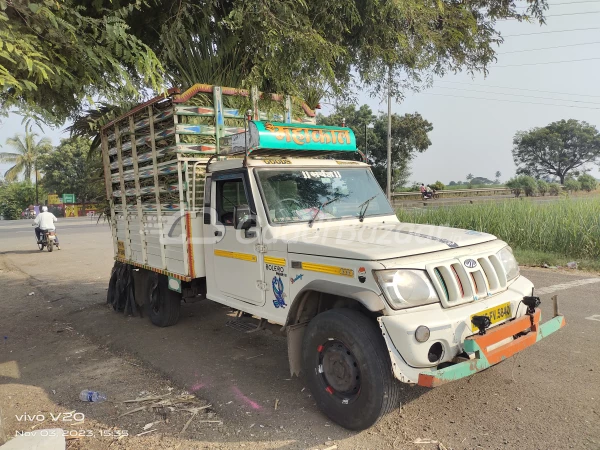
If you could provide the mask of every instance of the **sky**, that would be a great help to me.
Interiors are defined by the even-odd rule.
[[[430,133],[431,147],[423,154],[417,156],[413,162],[411,181],[429,183],[439,180],[446,184],[451,181],[465,181],[468,174],[494,179],[496,171],[501,171],[503,181],[513,176],[516,170],[511,153],[513,137],[517,131],[540,127],[562,119],[582,120],[600,128],[600,28],[600,0],[549,0],[546,25],[508,21],[500,21],[498,27],[506,40],[498,49],[497,62],[489,67],[489,74],[485,78],[482,73],[472,77],[465,73],[449,74],[435,81],[430,89],[417,93],[408,93],[402,103],[392,103],[392,113],[402,114],[417,112],[433,124],[434,130]],[[13,114],[0,122],[0,145],[23,128],[20,116]],[[358,96],[359,104],[368,103],[374,111],[387,111],[387,104],[364,93]],[[56,144],[67,135],[60,129],[44,129],[45,134]],[[592,166],[591,174],[600,179],[599,166]],[[0,164],[0,171],[4,172],[9,166]],[[10,151],[5,145],[0,151]]]

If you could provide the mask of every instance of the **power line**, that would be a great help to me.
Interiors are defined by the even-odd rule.
[[[508,93],[496,92],[482,90],[457,88],[438,86],[438,88],[442,89],[457,90],[462,91],[482,93],[498,95],[503,95],[524,97],[538,99],[555,101],[568,102],[597,105],[600,106],[600,102],[592,102],[577,100],[568,100],[564,99],[535,96],[523,94],[512,94]]]
[[[578,12],[568,13],[554,14],[544,15],[544,18],[553,17],[563,16],[582,15],[587,14],[585,15],[591,14],[595,14],[600,13],[600,11],[589,11],[587,12]],[[517,20],[517,18],[515,17],[511,17],[507,18],[499,19],[501,21]]]
[[[568,2],[555,3],[551,3],[547,4],[550,6],[567,5],[575,4],[588,3],[599,3],[600,1],[598,0],[582,0],[578,1]]]
[[[514,34],[506,35],[502,35],[502,37],[510,37],[527,36],[531,35],[550,34],[554,33],[573,32],[580,31],[599,30],[600,28],[600,27],[594,27],[590,28],[570,29],[566,30],[546,31],[541,32],[527,33]]]
[[[568,2],[552,3],[548,3],[548,6],[570,5],[572,4],[593,3],[600,3],[600,0],[577,0],[579,1]],[[517,8],[529,8],[529,6],[517,6]]]
[[[600,59],[600,57],[596,57],[594,58],[590,58],[570,60],[560,61],[541,62],[533,63],[514,64],[502,65],[497,65],[491,67],[498,68],[513,67],[526,66],[539,65],[558,64],[567,63],[580,62]]]
[[[535,92],[553,94],[561,95],[580,96],[600,98],[600,95],[578,94],[574,93],[570,93],[551,91],[540,90],[523,88],[519,88],[504,86],[490,85],[474,83],[456,82],[450,81],[440,80],[436,82],[473,86],[488,87],[500,89],[505,89],[530,92]]]
[[[458,98],[471,99],[506,102],[526,104],[563,107],[570,108],[585,109],[600,110],[600,108],[598,108],[579,106],[561,105],[549,103],[529,102],[524,102],[516,100],[498,99],[480,97],[476,97],[460,96],[448,94],[426,93],[422,93],[422,95],[430,95],[450,97]]]
[[[570,47],[586,45],[600,44],[600,40],[595,42],[580,43],[574,44],[569,44],[557,46],[531,49],[515,50],[516,51],[501,52],[497,55],[516,53],[526,52],[533,51],[546,50],[553,49]]]
[[[589,14],[593,14],[600,13],[600,11],[591,11],[587,12],[576,12],[570,13],[552,14],[544,16],[545,17],[552,17],[565,16],[576,15]]]

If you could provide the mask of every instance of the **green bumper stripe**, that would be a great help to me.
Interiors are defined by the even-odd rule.
[[[537,342],[538,342],[545,337],[559,330],[562,326],[564,318],[562,315],[557,316],[552,319],[541,325],[540,324],[539,331],[537,337]]]

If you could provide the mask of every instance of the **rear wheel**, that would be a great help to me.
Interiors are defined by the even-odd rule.
[[[48,252],[52,252],[53,250],[53,241],[49,239],[47,246],[47,248]]]
[[[393,376],[389,357],[382,334],[374,321],[357,311],[341,308],[327,311],[318,315],[308,324],[303,340],[303,368],[309,386],[318,406],[331,420],[348,429],[355,430],[362,430],[370,427],[399,404],[399,385]]]
[[[109,284],[107,292],[107,303],[111,305],[113,309],[117,310],[117,303],[115,297],[117,293],[118,269],[118,264],[120,263],[115,263],[111,271],[111,275],[109,280]]]
[[[181,302],[181,294],[168,289],[168,277],[164,275],[160,275],[152,272],[147,278],[147,287],[146,291],[147,299],[147,307],[148,313],[153,324],[162,327],[172,326],[177,323],[180,314]]]

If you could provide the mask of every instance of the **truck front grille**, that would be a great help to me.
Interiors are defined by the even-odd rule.
[[[427,267],[428,272],[444,306],[453,306],[484,298],[506,289],[507,285],[506,275],[502,266],[495,254],[470,258],[460,258]],[[468,259],[477,260],[477,265],[472,268],[467,268],[463,262]]]

